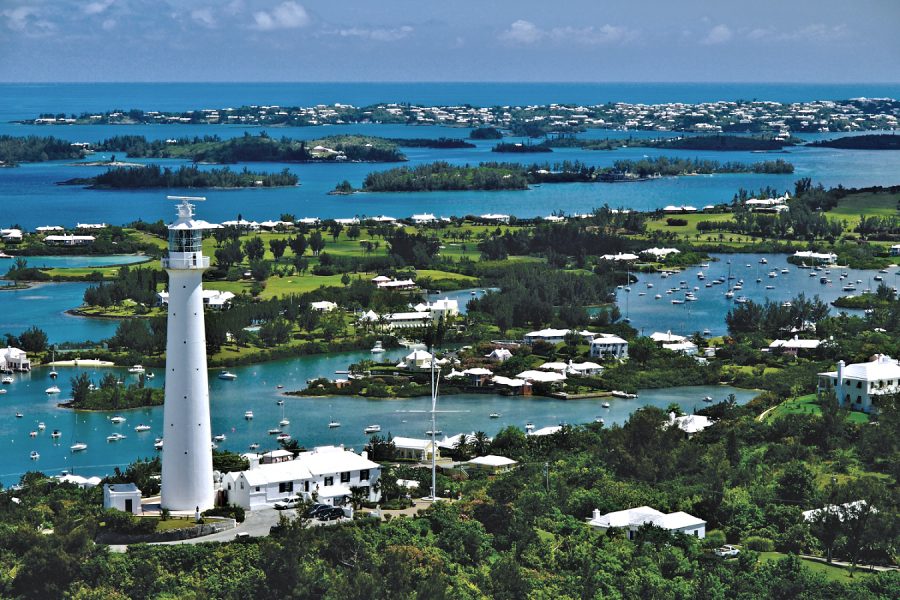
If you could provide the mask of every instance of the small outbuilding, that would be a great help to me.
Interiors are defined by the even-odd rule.
[[[105,509],[113,509],[137,515],[143,514],[141,500],[142,495],[140,489],[133,483],[118,484],[105,484],[103,487],[103,505]]]

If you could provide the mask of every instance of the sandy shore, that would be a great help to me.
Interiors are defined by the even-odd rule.
[[[49,366],[69,366],[92,367],[112,367],[116,365],[110,361],[104,361],[97,359],[74,359],[76,360],[55,361],[46,364]]]

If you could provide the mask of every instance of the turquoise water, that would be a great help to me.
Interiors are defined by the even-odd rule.
[[[81,306],[85,289],[92,284],[86,283],[42,283],[23,290],[0,290],[0,334],[9,333],[17,335],[34,325],[46,332],[51,344],[66,342],[97,341],[112,337],[119,321],[110,319],[93,319],[69,315],[64,311]]]
[[[866,288],[877,289],[879,282],[872,279],[878,271],[830,268],[832,283],[824,285],[819,282],[820,275],[811,278],[809,269],[801,269],[787,263],[786,255],[739,254],[735,255],[713,255],[709,268],[694,267],[664,279],[661,274],[637,274],[638,282],[631,285],[631,292],[617,291],[617,301],[623,315],[631,318],[631,325],[647,336],[658,330],[688,335],[709,328],[713,336],[727,333],[723,317],[735,302],[724,297],[728,287],[724,284],[706,288],[704,284],[728,272],[728,260],[732,261],[731,270],[737,281],[744,279],[743,290],[735,292],[735,298],[743,295],[757,302],[768,300],[783,302],[793,298],[802,292],[809,298],[817,295],[824,301],[829,303],[841,296],[860,293]],[[666,289],[679,287],[680,281],[685,281],[691,291],[695,286],[700,288],[695,293],[699,300],[678,305],[671,304],[672,299],[684,299],[684,291],[666,295]],[[887,274],[882,274],[885,284],[900,288],[900,269],[892,267]],[[856,292],[845,292],[840,289],[845,282],[861,280]],[[863,312],[832,308],[830,313],[835,314],[842,311],[858,315]],[[705,281],[697,280],[697,272],[702,270],[707,277]],[[771,270],[780,271],[776,278],[767,277]],[[764,256],[769,263],[763,266],[758,262]],[[842,281],[838,278],[845,271],[849,277]],[[784,268],[790,271],[786,274],[779,273]],[[655,294],[660,294],[663,298],[655,299]],[[763,279],[757,284],[756,277]],[[765,289],[771,285],[775,289]]]
[[[445,104],[466,102],[479,105],[563,102],[593,103],[611,100],[654,102],[757,98],[787,101],[864,96],[900,96],[899,85],[678,84],[63,84],[0,84],[0,134],[57,136],[72,141],[97,141],[115,135],[143,135],[154,139],[215,134],[224,138],[259,132],[259,128],[239,126],[169,125],[114,126],[22,126],[8,121],[48,112],[77,113],[114,107],[170,110],[259,103],[304,105],[339,101],[360,105],[382,101],[404,101]],[[258,220],[276,218],[283,213],[324,218],[387,214],[398,218],[424,211],[446,216],[500,212],[524,217],[545,216],[556,209],[571,213],[585,213],[604,204],[642,210],[658,208],[671,203],[700,205],[730,201],[738,188],[757,189],[768,186],[787,191],[799,177],[809,176],[824,185],[852,187],[898,184],[900,152],[843,151],[831,149],[794,148],[778,156],[794,163],[797,171],[791,175],[734,174],[684,178],[669,178],[630,184],[569,184],[543,185],[524,192],[381,193],[334,197],[326,194],[345,178],[358,187],[369,172],[391,168],[396,165],[344,164],[312,164],[287,166],[300,177],[300,187],[268,190],[205,190],[204,218],[217,222],[241,216]],[[72,225],[78,221],[104,221],[121,225],[138,218],[171,220],[171,207],[163,200],[166,194],[197,194],[196,190],[97,191],[55,184],[59,181],[98,174],[104,167],[73,166],[67,161],[26,165],[0,171],[0,197],[4,197],[3,225],[16,223],[28,228],[49,224]],[[479,141],[473,149],[404,148],[412,166],[441,159],[454,164],[474,164],[488,160],[531,162],[578,160],[597,166],[610,166],[614,161],[662,154],[658,149],[626,148],[611,152],[562,149],[548,155],[500,155],[490,152],[493,141]],[[430,126],[352,125],[300,128],[273,128],[272,135],[306,139],[341,133],[360,133],[390,137],[466,137],[467,129]],[[754,162],[774,157],[765,154],[665,151],[671,155],[727,161]],[[591,130],[584,137],[656,137],[658,132],[620,132]],[[282,170],[283,164],[233,165],[233,169]],[[177,167],[182,161],[150,161]],[[98,154],[89,160],[109,158],[110,154]]]
[[[153,444],[162,431],[162,407],[119,412],[128,420],[119,426],[109,422],[112,413],[77,413],[56,407],[56,403],[70,395],[70,379],[83,370],[73,367],[59,367],[57,385],[63,390],[61,395],[49,398],[44,391],[51,384],[47,368],[37,368],[31,374],[17,375],[2,400],[4,418],[0,418],[0,443],[7,448],[0,456],[0,480],[5,486],[16,482],[26,470],[38,469],[51,474],[67,469],[86,476],[110,474],[115,466],[124,466],[136,459],[155,455]],[[660,390],[643,390],[636,400],[609,399],[610,409],[600,408],[603,399],[567,401],[544,398],[508,397],[478,394],[440,397],[439,409],[453,411],[439,415],[438,425],[447,436],[480,429],[492,436],[508,424],[522,427],[529,421],[539,428],[566,422],[572,424],[589,422],[601,416],[608,425],[624,422],[634,409],[648,404],[662,408],[676,401],[688,412],[703,406],[702,397],[709,395],[719,400],[734,392],[741,404],[749,400],[756,392],[721,386],[703,386]],[[277,426],[283,411],[275,402],[282,397],[275,385],[283,385],[285,390],[303,388],[308,378],[323,376],[335,378],[335,371],[346,369],[351,363],[371,356],[367,351],[300,358],[231,369],[239,378],[233,382],[216,379],[216,371],[210,371],[210,391],[213,434],[226,434],[219,447],[243,453],[251,443],[260,443],[263,450],[277,447],[267,430]],[[372,400],[357,398],[314,398],[284,397],[284,415],[292,424],[283,428],[306,446],[341,443],[360,451],[367,438],[362,429],[373,422],[382,425],[382,433],[423,438],[431,419],[424,411],[430,408],[430,399]],[[100,369],[87,370],[96,381],[111,370],[127,381],[136,380],[123,369]],[[77,440],[88,444],[87,451],[72,454],[69,447]],[[392,350],[381,356],[398,361],[407,350]],[[105,441],[107,436],[118,431],[127,437],[115,443]],[[163,385],[163,369],[158,369],[151,385]],[[44,422],[47,428],[32,439],[28,433],[37,430],[37,422]],[[135,425],[150,424],[151,431],[136,434]],[[57,444],[49,436],[55,428],[63,433]],[[343,424],[340,428],[328,429],[332,417]],[[248,421],[243,418],[245,410],[253,410],[255,419]],[[41,456],[36,462],[29,459],[30,451],[37,450]],[[501,412],[500,419],[489,419],[490,412]],[[13,416],[17,411],[23,413],[21,420]]]
[[[147,256],[131,255],[111,255],[107,256],[30,256],[24,257],[29,267],[38,268],[79,268],[113,266],[135,264],[145,262],[149,260]],[[0,262],[0,270],[7,264]]]

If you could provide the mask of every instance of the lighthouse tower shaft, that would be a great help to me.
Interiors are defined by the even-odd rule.
[[[209,266],[209,258],[202,255],[202,230],[212,227],[207,223],[193,219],[193,206],[183,199],[177,221],[169,226],[169,252],[162,265],[168,274],[169,284],[163,436],[161,498],[161,506],[167,510],[190,511],[210,509],[214,504],[210,411],[202,289],[202,274]]]

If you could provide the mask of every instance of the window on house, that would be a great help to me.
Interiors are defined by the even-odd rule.
[[[259,492],[260,490],[260,486],[256,486],[255,489],[256,492]]]
[[[370,471],[367,469],[360,471],[360,477],[359,477],[361,481],[368,481],[370,477]]]
[[[286,493],[293,492],[293,482],[283,482],[279,484],[279,493]]]
[[[309,481],[304,481],[304,491],[309,493],[310,485]]]
[[[333,476],[327,476],[329,477],[324,477],[324,485],[327,486],[332,486],[333,484],[333,480],[334,480]]]
[[[240,484],[240,489],[244,490],[244,484],[242,480]]]
[[[351,477],[350,476],[350,472],[342,472],[340,475],[340,479],[341,483],[346,483],[350,482]]]

